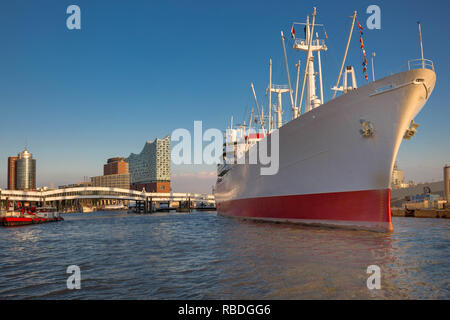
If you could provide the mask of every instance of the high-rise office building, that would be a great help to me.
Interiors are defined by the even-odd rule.
[[[36,190],[36,160],[32,158],[32,154],[26,149],[24,151],[18,154],[18,157],[8,157],[8,188],[15,190]]]
[[[15,171],[16,166],[16,162],[18,158],[17,156],[11,156],[13,157],[8,157],[8,189],[11,190],[15,190],[16,188],[15,178],[16,174]]]
[[[170,182],[171,177],[170,136],[167,136],[162,139],[157,138],[153,141],[147,141],[143,149],[140,154],[136,154],[132,153],[126,160],[129,164],[130,180],[132,189],[140,191],[144,189],[148,192],[158,192],[167,193],[171,191]]]

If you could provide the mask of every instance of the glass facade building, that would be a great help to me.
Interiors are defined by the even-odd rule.
[[[25,149],[23,152],[19,153],[18,158],[15,162],[15,190],[36,190],[36,160],[32,158],[32,154]]]

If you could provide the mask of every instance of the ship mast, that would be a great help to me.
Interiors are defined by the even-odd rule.
[[[272,101],[271,96],[272,92],[277,93],[277,106],[274,110],[276,116],[276,120],[277,128],[280,128],[282,125],[282,94],[285,93],[290,92],[292,97],[292,91],[290,86],[286,85],[277,85],[272,83],[272,61],[270,58],[269,67],[269,85],[267,89],[266,93],[269,92],[269,121],[268,134],[273,130],[273,121],[271,117],[272,109]],[[290,82],[289,76],[288,78],[289,82]],[[294,106],[295,108],[295,104],[291,104]],[[294,107],[293,110],[294,112]]]
[[[272,107],[271,96],[272,92],[273,91],[269,90],[269,121],[268,119],[269,125],[268,131],[269,133],[271,132],[273,128],[272,123]],[[272,59],[270,59],[269,66],[269,88],[273,87],[272,86]]]
[[[422,38],[421,25],[419,21],[417,22],[419,31],[420,41],[421,56],[422,68],[426,68],[425,67],[424,59],[423,48]]]
[[[290,78],[289,69],[286,51],[285,41],[285,37],[284,36],[283,31],[281,31],[281,37],[283,48],[285,63],[287,77],[289,89],[290,98],[292,113],[292,117],[293,119],[297,118],[297,110],[293,100],[293,96],[292,91]]]
[[[306,90],[305,105],[305,113],[321,105],[322,104],[323,94],[320,100],[316,94],[314,62],[314,56],[313,52],[317,51],[318,52],[328,50],[323,40],[317,39],[313,42],[314,27],[321,25],[315,24],[316,8],[314,8],[313,13],[312,23],[309,22],[309,15],[306,19],[306,23],[297,23],[305,25],[305,39],[302,40],[298,39],[295,40],[293,48],[297,50],[306,52],[306,63],[303,76],[302,88],[300,97],[299,108],[300,109],[302,104],[304,95]],[[321,72],[320,57],[318,60],[320,74]],[[319,77],[321,81],[321,73]]]
[[[251,83],[251,86],[255,101],[258,113],[258,115],[260,123],[261,128],[263,131],[264,136],[265,134],[264,121],[261,115],[260,109],[259,106],[256,95],[253,83]]]
[[[321,60],[320,49],[317,53],[318,61],[319,74],[320,92],[320,96],[321,104],[323,104],[324,103],[323,92],[322,72],[321,64]],[[319,42],[319,37],[317,31],[316,33],[316,40],[318,44]]]
[[[272,84],[269,91],[277,93],[277,100],[278,104],[276,109],[275,110],[277,117],[277,128],[280,128],[282,125],[282,94],[285,93],[289,92],[290,90],[287,85],[280,85]]]
[[[249,141],[249,137],[251,132],[251,129],[253,118],[254,109],[252,107],[251,112],[248,131],[246,142],[246,149],[244,150],[248,150]]]
[[[374,51],[372,54],[372,60],[371,58],[372,66],[372,76],[374,82],[375,80],[374,65],[374,58],[376,55],[376,54]]]
[[[352,19],[352,23],[348,39],[344,56],[342,62],[339,75],[335,86],[333,90],[334,90],[334,92],[332,98],[333,99],[334,99],[338,90],[338,87],[345,63],[348,51],[349,46],[353,31],[357,13],[355,10]]]
[[[295,97],[294,104],[296,108],[297,112],[297,115],[301,114],[300,113],[300,107],[297,106],[298,96],[298,86],[299,82],[300,66],[300,61],[299,59],[297,65],[296,63],[297,71],[296,86]]]

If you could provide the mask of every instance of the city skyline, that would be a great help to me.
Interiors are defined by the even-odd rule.
[[[82,12],[82,29],[68,31],[65,25],[67,1],[44,1],[39,3],[2,3],[0,9],[7,14],[0,19],[0,36],[7,48],[0,53],[3,71],[0,80],[3,93],[0,99],[3,122],[0,128],[0,146],[3,156],[0,160],[0,186],[5,189],[7,182],[7,157],[19,153],[26,139],[37,162],[37,186],[67,184],[101,174],[103,160],[119,155],[123,156],[140,151],[142,142],[169,134],[178,127],[191,130],[194,120],[203,120],[205,127],[224,129],[234,114],[236,123],[248,121],[249,110],[253,105],[249,83],[254,82],[259,100],[267,106],[263,91],[268,82],[268,58],[274,60],[274,82],[285,84],[286,80],[279,31],[283,30],[288,39],[292,21],[302,21],[316,3],[289,2],[266,4],[229,2],[226,7],[207,2],[195,7],[183,2],[163,4],[108,2],[108,5],[77,0]],[[443,19],[450,6],[445,2],[434,2],[441,10],[426,10],[431,4],[399,2],[377,2],[381,9],[381,30],[364,30],[364,38],[369,57],[375,51],[375,74],[377,78],[395,71],[409,60],[420,57],[416,20],[421,20],[425,57],[434,61],[438,76],[435,90],[424,109],[415,119],[419,126],[417,134],[409,141],[403,141],[397,160],[407,179],[417,182],[442,180],[442,168],[450,159],[448,147],[450,110],[446,106],[450,93],[442,89],[448,87],[450,80],[439,76],[447,72],[450,66],[445,56],[449,45],[441,39],[442,31],[434,19]],[[354,10],[358,10],[358,21],[365,26],[369,2],[348,1],[339,5],[331,3],[317,5],[319,23],[326,22],[328,52],[324,56],[324,81],[325,100],[330,99],[330,88],[336,80],[350,22],[348,17]],[[215,180],[215,166],[200,165],[196,166],[173,166],[172,183],[174,191],[209,191]],[[359,86],[364,84],[361,68],[361,55],[358,45],[358,35],[353,35],[347,63],[355,66]],[[296,59],[305,57],[287,51],[292,80],[295,75],[294,67]],[[289,101],[284,98],[285,117],[289,116]]]

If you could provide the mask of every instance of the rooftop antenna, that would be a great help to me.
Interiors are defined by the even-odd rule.
[[[417,21],[419,31],[420,41],[421,54],[422,68],[425,68],[424,61],[423,47],[422,38],[421,26],[420,21]]]

